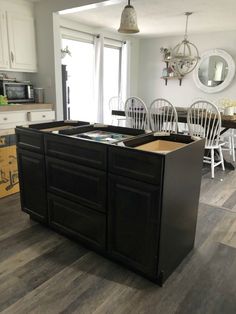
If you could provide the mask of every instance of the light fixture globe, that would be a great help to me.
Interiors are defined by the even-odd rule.
[[[128,5],[126,5],[122,12],[120,26],[118,30],[118,32],[123,33],[138,33],[139,31],[139,29],[137,23],[137,17],[136,12],[133,6],[131,4],[130,6],[130,1],[128,1]]]
[[[188,17],[193,13],[191,12],[187,12],[185,13],[186,17],[186,25],[184,39],[183,41],[175,46],[172,51],[171,62],[171,66],[176,75],[184,76],[194,70],[199,60],[200,59],[198,50],[196,46],[188,40],[187,32],[188,28]]]

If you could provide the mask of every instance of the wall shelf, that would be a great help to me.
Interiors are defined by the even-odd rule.
[[[179,75],[180,76],[172,75],[173,76],[169,75],[167,76],[162,76],[161,79],[165,80],[165,85],[167,85],[169,79],[170,80],[179,80],[179,86],[183,85],[182,84],[182,82],[183,76]],[[162,61],[166,63],[166,68],[168,73],[169,65],[170,60],[166,60],[166,59]],[[172,69],[172,72],[169,73],[171,73],[175,74],[174,73]]]

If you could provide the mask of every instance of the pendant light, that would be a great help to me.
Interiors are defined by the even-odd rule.
[[[187,12],[185,13],[186,17],[186,22],[185,33],[183,41],[181,42],[173,48],[172,53],[171,61],[172,67],[175,73],[178,75],[184,76],[194,70],[200,58],[199,57],[199,53],[197,47],[192,43],[188,40],[188,34],[187,36],[188,26],[188,19],[192,12]]]
[[[118,32],[123,33],[138,33],[139,31],[139,29],[137,23],[137,17],[136,12],[133,6],[131,5],[130,4],[130,0],[128,0],[128,5],[125,6],[122,13],[121,18],[120,26],[118,30]]]

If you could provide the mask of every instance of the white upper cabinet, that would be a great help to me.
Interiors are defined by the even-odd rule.
[[[27,4],[22,5],[0,0],[0,4],[1,8],[0,13],[0,71],[2,70],[26,72],[36,72],[37,70],[36,43],[35,36],[35,28],[33,15],[32,4],[27,5]]]
[[[35,71],[37,70],[36,49],[35,40],[35,36],[34,19],[30,17],[24,16],[20,16],[19,14],[11,13],[7,12],[7,21],[9,41],[9,45],[10,61],[11,69],[18,70],[24,70]]]
[[[0,10],[0,67],[1,69],[5,69],[9,68],[9,61],[8,44],[7,31],[6,16],[4,11]]]

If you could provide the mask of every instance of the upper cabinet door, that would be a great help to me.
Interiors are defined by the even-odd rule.
[[[8,48],[7,29],[6,19],[5,12],[0,10],[0,68],[2,69],[9,68],[9,59]]]
[[[11,12],[7,12],[7,20],[9,40],[9,48],[11,68],[16,70],[29,71],[33,72],[37,71],[36,45],[35,40],[35,33],[34,18],[27,16],[22,16],[18,14]]]

